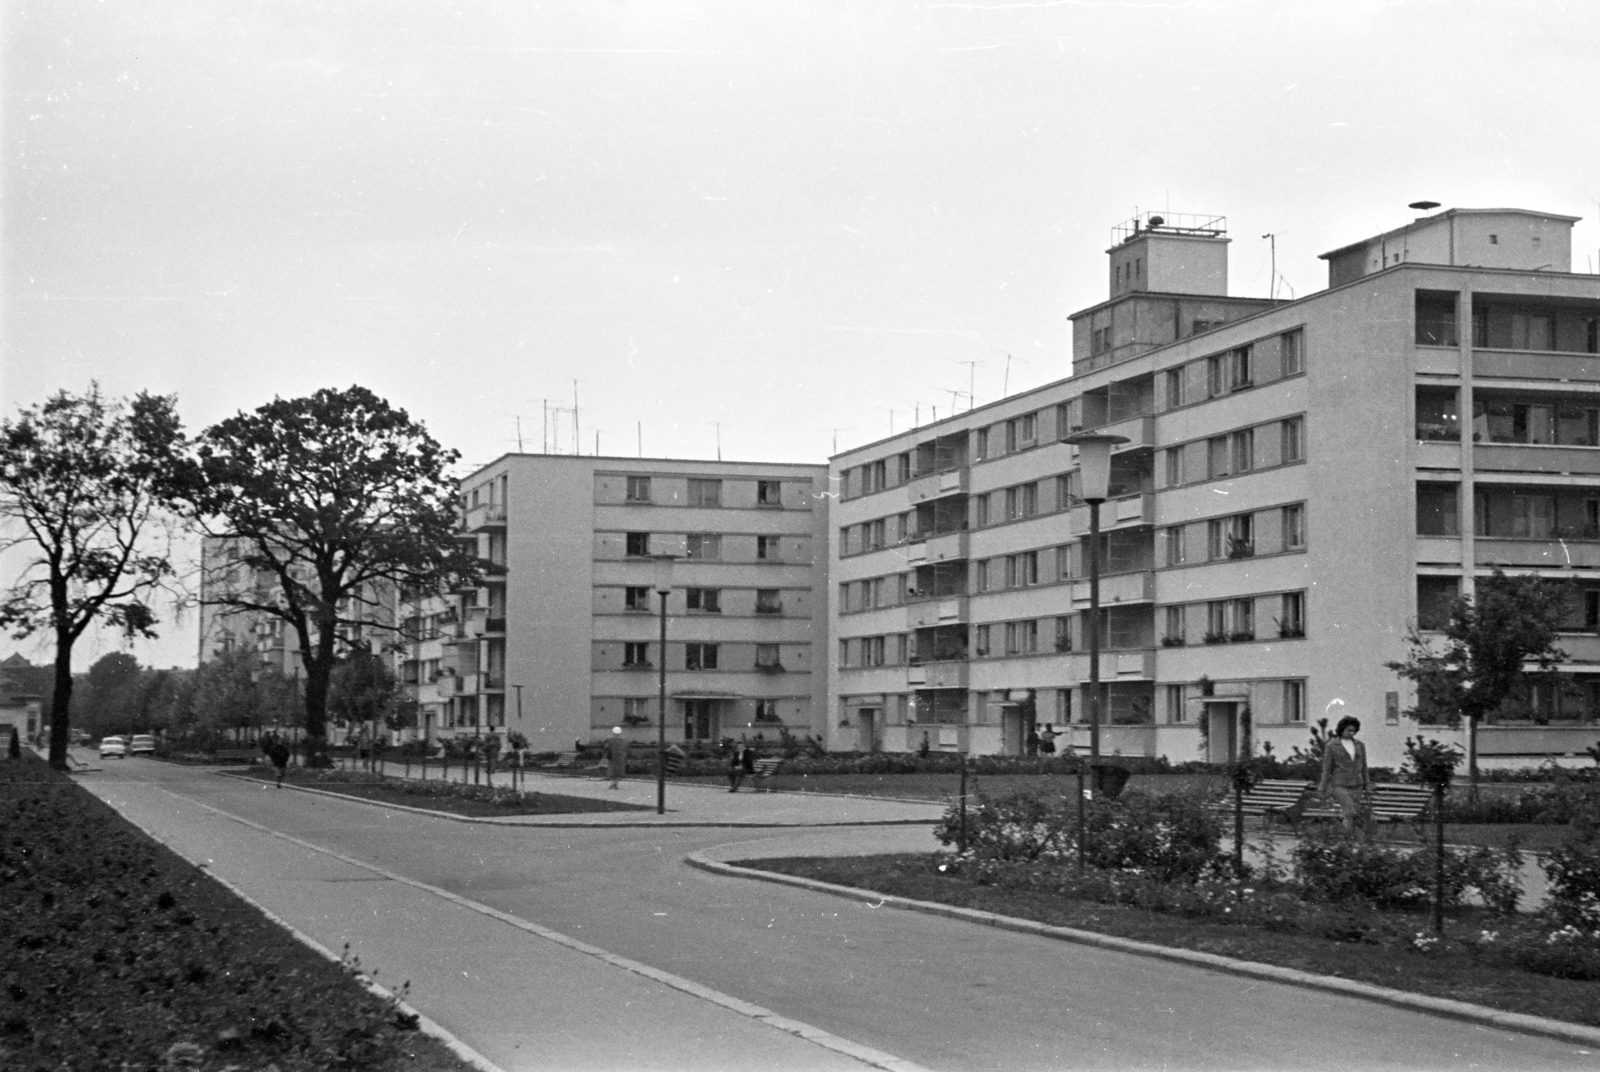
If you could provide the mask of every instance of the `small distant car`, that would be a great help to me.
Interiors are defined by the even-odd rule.
[[[132,736],[128,749],[128,753],[133,755],[148,754],[154,754],[156,747],[155,738],[151,735],[141,734]]]
[[[128,745],[121,736],[111,736],[102,739],[99,745],[99,757],[104,758],[126,758],[128,751]]]

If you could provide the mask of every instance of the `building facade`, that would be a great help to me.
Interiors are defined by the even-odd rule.
[[[472,541],[483,569],[482,584],[455,594],[453,607],[441,609],[439,667],[417,666],[417,680],[433,679],[443,698],[441,732],[521,732],[536,751],[562,750],[609,735],[619,725],[632,740],[655,741],[660,713],[658,672],[664,657],[667,674],[667,736],[670,741],[710,742],[743,737],[776,742],[783,733],[822,738],[827,710],[826,601],[820,594],[826,569],[826,466],[514,454],[500,458],[462,481],[463,538]],[[675,557],[665,653],[661,652],[655,555]]]
[[[1412,700],[1386,662],[1403,658],[1411,625],[1437,626],[1440,608],[1496,567],[1570,579],[1574,591],[1559,684],[1541,685],[1500,712],[1479,738],[1487,762],[1573,752],[1592,742],[1600,698],[1600,468],[1600,278],[1570,273],[1570,217],[1519,210],[1449,210],[1328,254],[1329,288],[1291,302],[1226,296],[1226,228],[1221,218],[1144,216],[1112,232],[1108,300],[1074,314],[1072,377],[836,456],[830,468],[840,493],[829,528],[833,682],[829,747],[1023,752],[1031,726],[1051,722],[1085,746],[1088,507],[1080,500],[1074,431],[1103,431],[1127,439],[1112,455],[1112,492],[1101,511],[1102,752],[1224,761],[1247,739],[1287,756],[1319,717],[1360,716],[1375,763],[1398,764],[1413,723],[1402,714]]]

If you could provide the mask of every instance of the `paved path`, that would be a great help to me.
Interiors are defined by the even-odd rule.
[[[731,857],[934,847],[926,830],[908,826],[755,830],[704,827],[549,829],[464,824],[133,759],[82,779],[119,809],[331,949],[349,943],[383,983],[411,979],[415,1005],[503,1068],[881,1068],[1000,1069],[1069,1068],[1595,1068],[1597,1060],[1577,1046],[1385,1007],[1370,1002],[845,900],[816,892],[706,874],[684,866],[684,855],[704,850]],[[754,810],[768,800],[721,794]]]

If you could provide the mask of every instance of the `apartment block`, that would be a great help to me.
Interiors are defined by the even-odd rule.
[[[437,606],[439,667],[418,654],[415,676],[441,690],[441,732],[521,731],[536,750],[560,750],[605,737],[618,725],[634,741],[656,740],[660,667],[665,660],[667,683],[666,729],[669,741],[709,742],[742,737],[776,742],[783,732],[822,737],[827,710],[826,605],[820,594],[826,569],[826,466],[513,454],[485,466],[462,481],[463,538],[471,541],[483,567],[482,584],[454,594],[451,607]],[[660,643],[660,598],[653,589],[656,555],[675,557],[665,652]]]
[[[1088,515],[1070,434],[1094,429],[1126,438],[1112,455],[1112,493],[1101,509],[1102,752],[1225,761],[1246,738],[1287,756],[1319,717],[1359,716],[1375,763],[1397,765],[1415,725],[1402,714],[1412,697],[1384,663],[1404,657],[1408,629],[1437,627],[1442,607],[1495,568],[1560,577],[1574,586],[1560,674],[1505,705],[1479,737],[1486,763],[1570,754],[1593,742],[1600,693],[1600,277],[1571,273],[1571,217],[1516,209],[1450,209],[1329,253],[1329,288],[1291,302],[1228,297],[1225,219],[1147,214],[1112,231],[1106,300],[1074,314],[1071,377],[835,456],[830,470],[840,492],[828,529],[833,663],[829,747],[1022,752],[1030,726],[1053,722],[1078,749],[1086,745]]]

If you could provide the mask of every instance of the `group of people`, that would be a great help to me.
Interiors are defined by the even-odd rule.
[[[1029,755],[1054,755],[1057,751],[1056,739],[1062,735],[1053,725],[1047,723],[1041,731],[1036,725],[1028,730],[1027,751]]]

